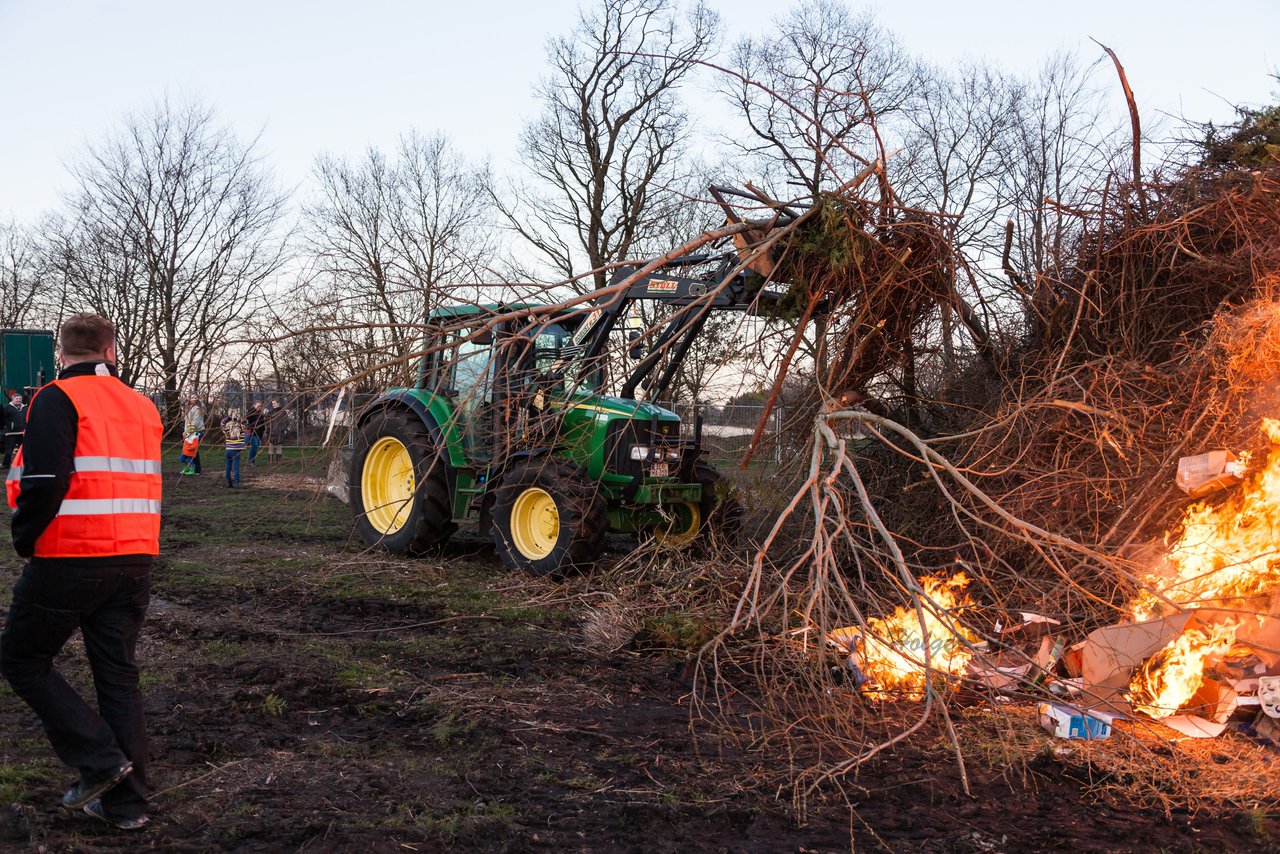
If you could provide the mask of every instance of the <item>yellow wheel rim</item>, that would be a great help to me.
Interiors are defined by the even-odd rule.
[[[412,459],[406,446],[394,437],[386,436],[377,440],[366,455],[361,473],[361,491],[363,507],[367,519],[374,529],[383,535],[392,535],[401,529],[407,521],[412,509],[416,485]]]
[[[541,488],[531,486],[518,496],[513,506],[511,516],[511,531],[514,544],[521,554],[531,560],[539,560],[551,554],[558,539],[560,528],[558,511],[551,495]]]
[[[681,502],[670,506],[671,520],[668,524],[658,526],[654,531],[655,538],[664,545],[676,548],[685,548],[694,541],[701,527],[701,517],[699,505],[691,502]]]

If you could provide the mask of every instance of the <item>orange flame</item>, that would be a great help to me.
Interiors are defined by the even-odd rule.
[[[1264,466],[1250,474],[1229,500],[1216,505],[1203,502],[1189,506],[1164,560],[1142,579],[1152,590],[1143,590],[1129,606],[1135,620],[1146,620],[1175,611],[1168,603],[1191,608],[1219,605],[1229,601],[1244,599],[1280,587],[1280,420],[1263,419],[1262,429],[1272,444]],[[1215,665],[1234,645],[1240,621],[1187,631],[1149,661],[1132,679],[1130,697],[1136,708],[1156,718],[1174,714],[1202,685],[1206,668]]]
[[[1135,673],[1130,687],[1135,709],[1154,718],[1166,717],[1174,714],[1194,696],[1203,684],[1206,666],[1217,663],[1228,653],[1234,644],[1238,624],[1231,623],[1186,631]]]
[[[922,697],[926,682],[926,661],[931,672],[960,675],[973,655],[967,647],[978,639],[955,619],[972,603],[964,589],[971,581],[962,571],[948,579],[925,577],[918,579],[923,591],[919,612],[912,606],[900,606],[888,617],[870,619],[859,650],[860,665],[863,672],[876,686],[871,696],[883,699],[892,691]]]

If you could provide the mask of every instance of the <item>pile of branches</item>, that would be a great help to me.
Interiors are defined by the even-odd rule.
[[[903,606],[924,616],[938,608],[923,592],[922,578],[967,572],[965,624],[975,638],[994,641],[1020,610],[1045,612],[1085,630],[1120,619],[1187,503],[1173,484],[1178,457],[1215,448],[1257,449],[1259,418],[1280,414],[1280,163],[1244,171],[1215,164],[1192,167],[1167,182],[1107,179],[1095,209],[1084,212],[1075,262],[1029,282],[1010,274],[1031,298],[1026,335],[995,360],[977,334],[968,384],[978,375],[997,393],[947,422],[957,427],[939,435],[911,429],[870,406],[850,406],[837,395],[848,383],[861,388],[915,342],[930,310],[959,301],[952,287],[958,267],[935,224],[896,218],[891,229],[868,228],[861,205],[832,205],[821,229],[786,246],[796,254],[785,271],[801,296],[836,295],[832,317],[821,331],[829,360],[814,373],[829,406],[818,415],[800,487],[758,554],[729,628],[705,658],[713,674],[758,679],[762,712],[784,723],[785,736],[815,752],[810,782],[839,777],[933,721],[951,738],[964,776],[964,756],[946,707],[950,692],[975,688],[956,679],[928,679],[913,724],[882,711],[895,727],[875,728],[874,702],[862,697],[830,652],[846,626],[875,637],[876,618]],[[802,528],[797,549],[774,548],[787,524]],[[935,668],[928,654],[903,650],[905,657]]]

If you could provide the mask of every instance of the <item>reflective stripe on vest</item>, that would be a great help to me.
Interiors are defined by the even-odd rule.
[[[60,505],[58,516],[112,515],[125,514],[160,514],[161,502],[156,500],[129,498],[119,498],[115,499],[65,499]]]
[[[52,383],[67,395],[77,412],[77,438],[69,487],[56,515],[35,543],[35,556],[53,558],[102,557],[125,555],[158,554],[161,502],[160,417],[153,404],[114,377],[94,376],[72,377]],[[54,475],[25,473],[21,447],[5,482],[11,508],[16,506],[23,482]]]
[[[74,472],[101,472],[105,471],[123,473],[160,475],[162,471],[160,460],[134,459],[119,457],[93,456],[76,456],[74,460]]]

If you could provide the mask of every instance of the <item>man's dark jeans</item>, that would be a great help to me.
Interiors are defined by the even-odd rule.
[[[13,590],[12,604],[0,640],[0,672],[39,717],[58,757],[85,776],[94,778],[128,760],[133,763],[133,773],[101,798],[108,815],[119,818],[136,817],[145,813],[147,782],[147,739],[135,647],[150,599],[150,564],[97,566],[61,560],[37,559],[28,563]],[[52,666],[55,657],[78,627],[81,631],[97,694],[98,710],[92,709]]]
[[[18,448],[22,445],[22,434],[7,434],[4,439],[4,449],[3,468],[9,468]]]

